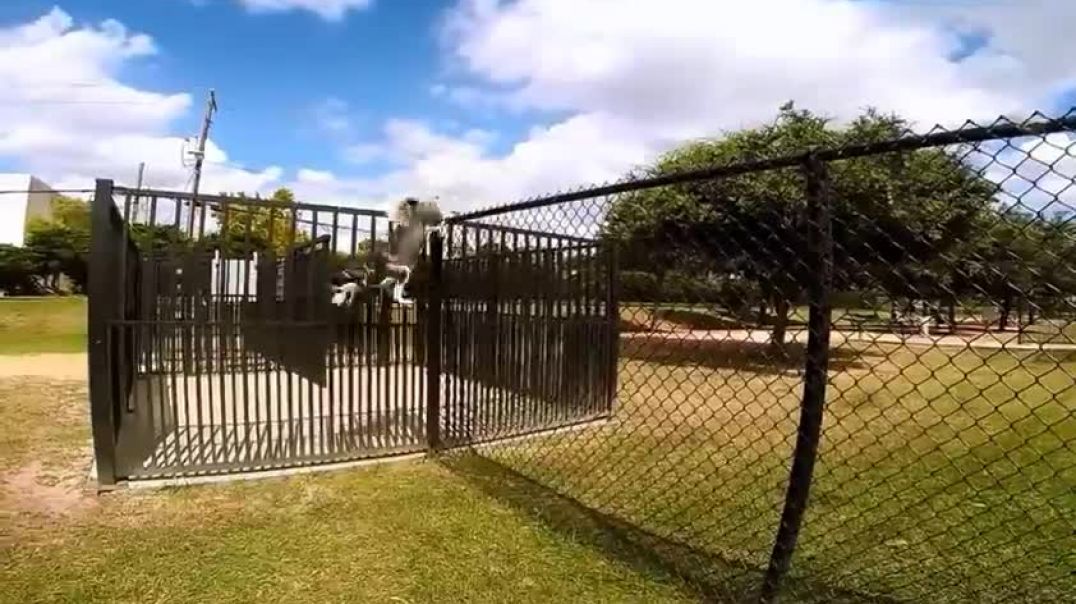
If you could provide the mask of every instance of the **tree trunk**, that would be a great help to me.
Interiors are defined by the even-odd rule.
[[[764,297],[759,303],[758,314],[757,321],[760,326],[764,326],[767,321],[767,302]]]
[[[663,270],[659,270],[655,273],[656,281],[654,296],[654,302],[650,309],[649,325],[648,332],[655,332],[660,312],[660,302],[663,298],[662,297],[667,276],[667,271]]]
[[[774,300],[774,306],[775,316],[771,342],[773,346],[779,349],[784,348],[789,317],[790,309],[790,302],[782,296]]]
[[[1004,331],[1008,329],[1013,300],[1012,299],[1012,294],[1006,293],[1003,298],[999,314],[999,330]]]
[[[1032,301],[1028,306],[1028,314],[1027,325],[1034,325],[1036,320],[1036,306]]]
[[[950,333],[955,333],[957,329],[956,316],[956,298],[950,298],[948,306],[948,321]]]

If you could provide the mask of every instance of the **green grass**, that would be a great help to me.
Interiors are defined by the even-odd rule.
[[[86,299],[82,297],[42,297],[38,298],[0,298],[0,354],[84,352],[86,348]]]
[[[955,352],[893,345],[834,351],[822,444],[808,513],[790,576],[792,597],[829,599],[834,593],[876,595],[923,601],[1061,601],[1076,592],[1073,528],[1076,506],[1076,359],[992,351]],[[751,588],[767,561],[780,514],[796,430],[801,383],[798,354],[782,361],[740,344],[633,342],[624,346],[620,375],[620,407],[612,424],[517,445],[490,448],[487,454],[498,462],[602,512],[726,562],[710,580]]]
[[[791,346],[787,357],[775,358],[768,348],[740,343],[635,338],[622,344],[617,414],[604,426],[486,449],[488,463],[462,458],[313,477],[106,497],[97,508],[61,522],[21,512],[0,516],[0,601],[258,599],[405,601],[674,601],[694,598],[660,569],[670,566],[718,595],[736,599],[755,590],[769,555],[783,501],[802,385],[802,350]],[[924,601],[1064,601],[1076,592],[1076,540],[1076,356],[886,345],[834,349],[821,448],[810,503],[784,600],[853,601],[878,596]],[[0,469],[7,471],[43,458],[45,481],[60,474],[86,436],[80,415],[64,415],[62,400],[85,393],[59,390],[13,381],[0,394],[5,430],[0,431]],[[661,317],[694,324],[696,308]],[[591,516],[556,491],[598,512]],[[3,510],[16,508],[7,494]],[[42,428],[58,418],[56,431]]]
[[[436,462],[404,463],[316,475],[149,492],[120,492],[98,497],[59,492],[77,480],[79,454],[85,452],[87,432],[82,412],[86,389],[80,384],[23,379],[0,381],[0,420],[3,424],[0,468],[6,481],[34,460],[44,466],[33,484],[0,490],[0,602],[204,602],[208,601],[355,602],[689,602],[698,599],[682,584],[643,562],[611,557],[585,540],[563,534]]]
[[[1059,344],[1076,344],[1076,321],[1069,319],[1042,319],[1031,325],[1024,325],[1021,329],[1020,339],[1025,342]]]

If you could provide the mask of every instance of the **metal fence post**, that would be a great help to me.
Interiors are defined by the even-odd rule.
[[[826,391],[830,333],[830,298],[832,285],[833,249],[829,184],[827,166],[812,153],[805,160],[808,229],[809,297],[808,341],[806,353],[804,383],[797,437],[783,511],[760,595],[760,602],[767,603],[777,600],[781,580],[789,568],[807,504],[820,437]]]
[[[441,446],[440,422],[441,404],[442,344],[443,239],[440,232],[434,231],[431,235],[429,244],[429,275],[426,317],[426,430],[429,450],[438,450]]]
[[[91,203],[91,227],[87,282],[88,303],[87,307],[89,390],[91,425],[98,483],[104,487],[116,483],[116,432],[112,382],[109,338],[110,320],[114,318],[119,302],[116,297],[117,279],[123,278],[116,272],[116,252],[120,243],[113,227],[113,181],[97,179],[94,197]]]
[[[620,275],[619,262],[619,245],[615,242],[609,242],[606,247],[608,254],[607,268],[608,272],[608,277],[606,297],[606,307],[608,330],[608,365],[605,369],[607,385],[605,414],[611,416],[616,404],[618,381],[620,329],[619,290]]]

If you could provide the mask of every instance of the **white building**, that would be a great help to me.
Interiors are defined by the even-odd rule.
[[[0,243],[20,246],[24,245],[27,225],[32,218],[47,218],[50,214],[52,200],[59,196],[50,186],[34,176],[27,174],[0,173]]]

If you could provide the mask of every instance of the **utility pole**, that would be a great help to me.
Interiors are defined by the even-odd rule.
[[[195,159],[193,178],[192,198],[188,220],[188,235],[193,235],[194,221],[194,209],[197,203],[197,197],[199,190],[206,143],[213,116],[217,109],[215,91],[211,89],[208,96],[201,131],[199,136],[197,149],[194,153]]]
[[[133,210],[133,215],[131,219],[132,223],[137,223],[140,214],[141,198],[139,194],[136,194]],[[145,162],[140,162],[138,170],[136,189],[138,191],[142,190],[145,165]]]

